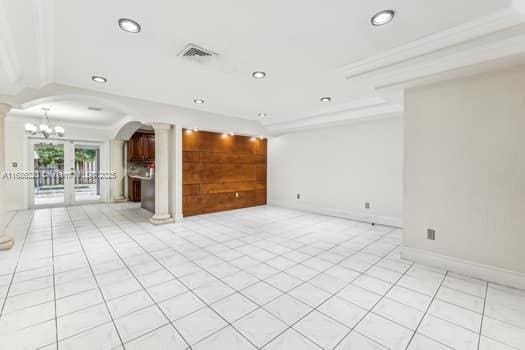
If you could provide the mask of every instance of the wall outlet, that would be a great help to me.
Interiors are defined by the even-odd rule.
[[[239,197],[239,193],[237,192],[236,191],[235,197],[238,198]]]
[[[427,229],[427,239],[429,240],[433,240],[437,239],[435,237],[436,231],[433,229]]]
[[[18,163],[16,162],[12,162],[12,168],[17,168],[18,167]]]
[[[298,192],[296,197],[298,201],[301,197],[301,194],[299,193]]]
[[[370,209],[370,203],[369,202],[365,202],[365,209]]]

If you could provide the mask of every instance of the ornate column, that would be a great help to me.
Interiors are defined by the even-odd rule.
[[[6,232],[7,219],[6,200],[6,195],[5,191],[6,181],[2,178],[5,170],[5,117],[11,108],[9,104],[0,103],[0,250],[5,250],[9,249],[14,245],[14,241],[12,237],[8,236]]]
[[[174,221],[170,213],[169,204],[169,132],[171,125],[167,124],[157,123],[152,125],[155,131],[155,215],[149,221],[154,224],[163,224],[170,223]]]
[[[181,221],[183,218],[182,210],[183,204],[183,163],[183,159],[182,127],[176,124],[175,135],[175,145],[174,149],[175,153],[175,192],[176,198],[174,208],[174,213],[175,221]]]
[[[111,181],[111,196],[110,200],[113,202],[119,202],[127,200],[124,195],[124,177],[125,173],[124,164],[124,141],[120,140],[111,140],[110,146],[111,148],[111,171],[115,174],[116,178]]]

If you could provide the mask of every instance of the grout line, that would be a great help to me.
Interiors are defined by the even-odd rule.
[[[293,327],[295,325],[304,319],[315,311],[319,312],[329,318],[341,324],[341,322],[328,315],[325,314],[318,310],[320,307],[336,296],[339,292],[347,287],[353,283],[357,279],[363,275],[371,268],[384,259],[382,258],[368,268],[353,279],[345,284],[342,288],[338,289],[335,293],[329,293],[326,291],[328,294],[332,294],[321,303],[315,307],[312,308],[310,305],[306,304],[313,309],[310,311],[292,324],[288,326],[285,330],[278,334],[263,345],[263,347],[267,345],[275,339],[290,329],[292,329],[314,343],[322,348],[322,346]],[[369,243],[348,257],[348,258],[360,252],[370,246],[379,241],[390,233],[391,231],[382,235],[377,239]],[[314,276],[309,280],[301,284],[302,285],[307,283],[321,274],[324,273],[333,267],[332,266],[327,269]],[[296,298],[292,295],[290,296],[304,303],[303,301]],[[334,266],[339,266],[344,260]],[[312,286],[324,291],[323,289],[312,285]],[[290,292],[300,286],[298,286],[289,291]],[[391,251],[395,250],[396,248],[395,246]],[[350,328],[348,326],[344,325],[346,328]],[[388,256],[389,253],[384,256]],[[345,338],[343,336],[342,340]],[[264,304],[267,305],[268,303]]]
[[[17,261],[10,280],[9,285],[6,291],[5,298],[3,301],[0,311],[0,318],[2,317],[4,312],[5,306],[6,305],[13,282],[18,269],[18,266],[20,262],[25,245],[30,231],[34,216],[34,212],[33,212],[28,222],[22,245],[18,254]],[[18,215],[18,212],[13,216],[12,221],[14,221],[14,216]]]
[[[483,326],[483,322],[485,318],[485,311],[489,286],[488,282],[487,281],[485,287],[485,296],[483,306],[482,315],[480,325],[479,335],[478,340],[477,349],[479,350],[481,341],[481,338]]]
[[[345,338],[349,336],[351,332],[355,330],[355,329],[372,311],[386,296],[399,282],[408,272],[414,265],[414,263],[412,263],[398,278],[395,283],[391,283],[390,287],[367,312],[367,313],[360,318],[358,322],[356,322],[354,326],[348,328],[351,328],[349,332],[337,343],[335,347],[339,346],[343,342]],[[375,266],[381,261],[385,259],[390,253],[389,252],[380,260],[373,265],[366,269],[361,276],[367,274],[365,273]],[[376,340],[371,338],[366,335],[359,333],[369,339],[373,340],[374,342],[379,343]],[[397,247],[391,250],[392,253]],[[400,325],[404,327],[408,329],[406,326]],[[383,316],[377,315],[381,317]],[[393,322],[395,321],[389,320]]]
[[[200,300],[204,305],[208,307],[220,317],[225,323],[226,321],[227,326],[221,328],[220,330],[228,326],[228,325],[232,327],[244,337],[238,330],[234,328],[232,324],[226,319],[216,311],[203,299],[190,288],[182,281],[169,270],[154,256],[147,250],[134,238],[128,233],[124,230],[121,231],[131,239],[158,263],[162,266],[180,283],[190,292]],[[167,319],[173,327],[180,335],[189,346],[189,350],[193,345],[189,344],[185,339],[180,332],[174,325],[172,321],[165,315]],[[117,223],[110,219],[103,213],[102,213],[108,220],[114,222],[118,227],[122,227]],[[249,339],[245,337],[249,342],[255,346]],[[150,233],[151,236],[155,237],[155,236]],[[178,253],[173,247],[172,249]],[[159,307],[163,313],[162,309]]]
[[[393,228],[392,229],[386,232],[381,232],[377,230],[373,230],[369,229],[363,232],[360,233],[362,233],[370,231],[375,231],[376,235],[377,234],[381,236],[375,240],[371,242],[370,242],[358,250],[357,250],[351,255],[341,260],[338,264],[334,264],[330,262],[329,261],[330,265],[328,268],[321,271],[317,274],[311,277],[311,278],[295,287],[292,290],[301,286],[305,284],[333,267],[339,265],[350,257],[362,251],[391,233],[397,229]],[[332,245],[331,246],[331,247],[326,249],[322,249],[314,255],[305,260],[308,260],[314,257],[318,257],[318,255],[322,254],[331,250],[338,246],[348,242],[359,237],[360,237],[360,235],[356,235],[351,238],[350,239],[338,244]],[[381,261],[389,257],[389,255],[399,247],[399,244],[397,244],[393,246],[391,250],[382,257],[376,256],[380,258],[377,262],[368,267],[365,272],[360,272],[360,275],[356,277],[356,279],[360,277],[360,276],[364,274],[370,269]],[[341,290],[345,288],[347,288],[345,287],[353,282],[351,281],[350,281],[343,287],[338,290],[338,291],[328,298],[322,303],[308,313],[299,320],[294,323],[294,324],[298,322],[315,310],[334,296]],[[261,306],[258,303],[254,303],[259,306],[261,307],[258,308],[262,308],[266,311],[267,311],[263,306],[267,305],[273,301],[280,297],[284,294],[288,294],[291,290],[287,292],[282,294],[268,301]],[[280,255],[278,256],[281,256],[288,253],[292,251],[296,251],[304,247],[306,247],[310,245],[305,243],[299,247],[298,247]],[[190,230],[199,235],[199,236],[203,236],[200,233],[195,231],[190,228],[189,230]],[[310,267],[300,264],[296,264],[291,266],[291,267],[299,265],[300,265],[304,266],[308,268]],[[412,265],[412,263],[405,271],[405,273],[409,270]],[[285,271],[286,269],[284,270],[279,270],[281,271],[275,274],[275,275]],[[200,267],[204,270],[209,273],[211,273],[204,268],[205,267]],[[285,332],[286,331],[292,326],[285,328]],[[261,281],[267,284],[269,283],[264,280]],[[249,313],[252,313],[258,310],[258,309],[254,310]],[[265,278],[266,279],[267,279],[274,275],[272,275]],[[262,346],[266,346],[269,342],[267,342],[267,343]],[[304,302],[300,300],[297,301],[299,301],[304,304]],[[330,317],[332,320],[333,318],[327,315],[325,316]],[[277,338],[278,336],[283,333],[277,334]],[[276,338],[275,337],[270,340],[271,341]],[[295,299],[298,299],[293,296],[291,296]],[[337,320],[334,320],[339,323],[341,323]],[[261,248],[257,247],[260,249],[264,249],[265,248]],[[213,252],[209,254],[213,255]],[[387,283],[391,284],[393,283],[389,282]],[[306,235],[307,237],[310,233]],[[260,241],[259,239],[258,241],[254,241],[256,242]],[[315,287],[321,289],[323,288]],[[287,324],[286,322],[283,323]],[[269,259],[270,260],[274,258]],[[295,238],[297,237],[296,235]],[[355,271],[358,272],[360,271]],[[244,317],[247,315],[243,316]]]
[[[110,263],[114,260],[119,260],[124,263],[124,267],[110,271],[106,271],[100,275],[108,274],[126,268],[149,296],[149,294],[139,278],[147,274],[164,270],[172,276],[190,292],[203,302],[204,306],[179,318],[181,319],[204,308],[208,307],[226,322],[226,326],[220,328],[196,343],[200,343],[205,340],[230,326],[243,337],[253,344],[250,340],[235,328],[232,324],[261,308],[268,312],[267,305],[284,295],[303,285],[308,284],[316,278],[336,266],[340,266],[355,271],[341,264],[351,257],[386,238],[385,242],[392,246],[391,250],[381,256],[376,255],[381,249],[368,253],[380,259],[370,266],[363,272],[356,271],[360,273],[353,280],[346,283],[334,293],[314,285],[314,287],[332,294],[320,304],[290,326],[285,322],[287,328],[262,346],[266,346],[314,311],[318,311],[327,317],[339,323],[344,324],[317,309],[330,300],[342,290],[350,285],[357,279],[364,275],[371,269],[387,259],[393,258],[392,253],[398,249],[399,245],[390,243],[389,237],[396,229],[385,232],[381,230],[362,230],[359,225],[359,233],[344,241],[339,241],[341,232],[349,229],[348,227],[338,228],[329,231],[330,237],[340,243],[334,244],[334,240],[314,239],[312,230],[322,229],[326,221],[320,220],[321,216],[310,219],[307,212],[303,215],[270,217],[273,221],[260,224],[261,216],[253,215],[247,210],[235,211],[232,216],[232,220],[226,221],[223,215],[210,215],[205,218],[191,219],[185,220],[189,224],[176,227],[168,224],[164,229],[157,230],[133,214],[126,209],[136,209],[127,206],[122,209],[116,209],[112,206],[110,212],[106,214],[105,209],[110,209],[109,205],[94,207],[94,211],[89,210],[84,206],[76,208],[83,211],[83,215],[72,219],[69,209],[65,208],[69,217],[68,225],[72,226],[82,250],[78,252],[74,251],[56,255],[55,250],[61,241],[56,234],[61,231],[59,226],[54,227],[53,218],[53,210],[51,210],[51,256],[53,272],[53,284],[55,308],[55,326],[57,330],[56,291],[55,258],[75,254],[82,254],[87,261],[91,274],[94,278],[118,335],[120,336],[114,320],[106,302],[139,292],[139,290],[128,293],[112,299],[105,299],[80,237],[81,235],[88,241],[93,238],[91,227],[95,228],[101,236],[94,239],[103,238],[120,259],[111,259],[103,262]],[[242,291],[258,283],[262,282],[276,288],[266,280],[282,273],[288,274],[289,269],[298,266],[303,266],[311,270],[315,270],[316,274],[306,280],[300,279],[301,283],[286,292],[280,291],[280,295],[260,304],[256,302],[257,308],[243,315],[237,320],[230,323],[216,311],[214,305],[238,293],[243,296]],[[231,262],[235,260],[250,257],[249,251],[255,249],[273,254],[271,258],[256,258],[258,265],[271,266],[276,272],[262,278],[257,277],[247,270],[256,265],[240,267]],[[367,243],[358,250],[353,249],[353,253],[337,263],[331,261],[320,256],[330,252],[339,255],[335,248],[355,240],[362,245],[362,239],[368,232],[379,237],[373,241]],[[193,292],[210,284],[220,282],[231,288],[234,293],[220,298],[209,304]],[[164,259],[177,255],[187,260],[183,263],[192,263],[200,270],[178,277],[164,265]],[[136,274],[134,267],[140,264],[131,265],[126,262],[131,258],[149,255],[161,268],[152,272]],[[398,285],[401,278],[410,272],[414,265],[413,261],[395,282],[385,281],[381,278],[370,276],[392,285],[381,297],[340,341],[338,345],[353,331],[360,333],[354,329],[368,314],[376,312],[372,311],[380,301],[385,298],[391,289]],[[255,278],[255,282],[245,286],[240,290],[227,284],[224,280],[242,271]],[[203,271],[217,279],[211,282],[206,282],[194,288],[190,288],[180,279]],[[449,272],[446,270],[439,286],[422,316],[407,345],[408,348],[437,296]],[[302,263],[313,258],[321,259],[329,264],[328,268],[318,271]],[[144,252],[125,256],[125,260],[118,254],[131,243]],[[17,273],[22,272],[18,270],[26,240],[30,243],[38,243],[47,241],[33,241],[29,236],[31,224],[30,223],[15,268]],[[290,260],[293,265],[275,268],[267,262],[280,257]],[[280,239],[275,239],[275,227],[287,220],[291,221]],[[177,239],[177,243],[181,241],[191,258],[191,259],[173,247],[174,241],[168,238],[168,234]],[[219,254],[227,249],[232,250],[242,255],[233,259],[224,258]],[[222,270],[213,269],[223,264],[240,270],[224,275]],[[297,252],[309,257],[299,262],[291,259],[285,255]],[[286,247],[286,252],[277,255],[269,250],[273,245]],[[129,340],[127,342],[140,338],[168,325],[166,324]],[[485,296],[480,333],[482,329],[488,290],[488,286],[485,291]],[[209,266],[208,262],[209,257],[217,259],[217,263]],[[98,224],[97,219],[105,217],[109,225],[105,226],[106,222]],[[149,305],[143,308],[135,310],[118,318],[120,318],[153,305]],[[211,228],[217,225],[222,229],[213,233]],[[147,287],[149,288],[166,283],[166,280]],[[13,271],[9,289],[15,278],[15,271]],[[178,331],[173,325],[176,320],[172,321],[165,315],[170,324]],[[385,316],[377,315],[394,323],[399,324]],[[362,335],[375,343],[380,344],[375,340],[367,336]],[[114,240],[108,239],[114,234],[118,237]],[[165,255],[169,251],[173,251],[176,255]],[[46,267],[36,267],[25,271],[30,271]],[[89,331],[84,330],[68,338]],[[7,295],[2,306],[2,312],[6,303]],[[119,239],[125,237],[131,241],[123,241]],[[150,296],[155,305],[160,308],[155,300]],[[191,240],[190,233],[194,235],[196,239]],[[220,240],[221,236],[226,236],[227,240]],[[63,271],[59,274],[76,270],[76,269]],[[292,296],[292,297],[305,305],[303,301]],[[415,292],[421,293],[410,288],[402,287]],[[72,294],[74,295],[81,294],[88,290]],[[455,306],[474,312],[459,305]],[[77,280],[71,280],[63,283],[71,283]],[[306,336],[295,330],[305,338],[310,339]],[[176,298],[179,294],[166,299]],[[478,349],[480,342],[480,334],[478,339]],[[238,224],[230,224],[233,220]],[[121,338],[121,346],[125,346]],[[63,243],[67,247],[67,240]],[[329,249],[324,245],[329,244]],[[307,254],[301,249],[306,249]],[[102,326],[98,325],[90,329]],[[215,271],[213,274],[209,269]],[[390,270],[399,273],[400,271]],[[305,218],[310,220],[300,220]],[[138,225],[138,229],[133,227]],[[112,229],[117,229],[114,233]],[[346,302],[353,303],[345,299]],[[408,307],[411,306],[400,303]],[[274,317],[279,318],[271,313]],[[199,253],[207,255],[203,256]]]
[[[118,329],[114,321],[113,317],[107,304],[106,298],[103,293],[96,275],[91,264],[83,243],[78,232],[70,213],[69,208],[64,208],[64,209],[69,221],[71,224],[72,230],[75,234],[80,245],[85,259],[90,269],[100,294],[104,302],[105,307],[109,315],[114,328],[118,336],[122,346],[124,346],[123,344],[122,338]]]
[[[412,335],[412,336],[405,349],[409,349],[408,348],[413,340],[415,335],[416,335],[418,330],[427,314],[437,295],[448,275],[448,270],[447,270],[444,275],[439,286],[438,287],[435,292],[422,317]],[[432,340],[434,338],[428,337]]]
[[[316,310],[343,289],[350,285],[354,280],[358,278],[364,274],[370,269],[381,261],[386,258],[394,251],[400,246],[398,245],[394,245],[391,250],[382,257],[375,263],[368,267],[364,272],[356,271],[361,274],[357,276],[351,281],[334,293],[319,305],[295,322],[292,326],[288,326],[288,324],[274,315],[272,314],[275,317],[286,324],[288,327],[282,332],[263,345],[263,347],[267,345],[276,338],[285,332],[300,321],[306,317],[311,313]],[[395,228],[390,230],[382,233],[376,230],[369,229],[363,232],[374,231],[380,236],[354,252],[353,254],[347,257],[336,264],[330,263],[331,265],[327,268],[321,271],[306,281],[296,286],[287,292],[282,294],[287,294],[293,290],[303,285],[329,270],[330,269],[335,266],[339,266],[341,264],[346,260],[352,256],[364,250],[375,243],[387,236],[395,230]],[[329,248],[325,249],[322,249],[316,254],[305,260],[308,260],[319,255],[329,251],[336,247],[360,237],[360,235],[356,235],[351,238],[341,243],[333,245]],[[259,307],[268,312],[264,307],[265,306],[282,296],[281,294],[263,304],[263,305]],[[310,246],[307,243],[291,251],[296,251],[306,246]],[[291,296],[291,297],[308,306],[311,307],[310,305],[304,303],[303,301]],[[326,316],[340,323],[340,322],[327,315],[322,314]],[[323,290],[324,289],[315,286],[312,286],[319,289]],[[295,329],[293,329],[303,336],[305,336]],[[257,311],[257,309],[250,312],[251,313]],[[303,266],[313,269],[307,266],[301,264]],[[410,267],[405,270],[405,272],[409,270]],[[296,264],[291,267],[296,266],[300,264]],[[310,338],[306,337],[311,341],[313,341]],[[269,282],[262,281],[267,284]],[[329,294],[329,292],[325,291]],[[283,272],[284,270],[280,271]]]
[[[116,254],[121,260],[125,266],[142,288],[142,290],[146,293],[153,303],[163,315],[166,319],[167,323],[162,326],[170,324],[184,341],[185,341],[188,346],[190,346],[189,342],[185,338],[175,326],[168,316],[153,297],[143,284],[137,277],[127,263],[122,257],[105,235],[100,229],[100,228],[91,218],[87,212],[83,207],[79,207],[84,211],[85,215],[89,218],[96,228]],[[129,339],[126,343],[132,340],[133,339]],[[124,349],[126,344],[123,343]],[[153,305],[148,305],[149,308]],[[141,310],[135,310],[136,312]]]
[[[52,262],[53,296],[54,307],[54,311],[55,335],[56,347],[58,350],[58,323],[57,308],[56,295],[55,272],[55,267],[54,244],[54,232],[53,213],[53,209],[49,209],[50,216],[51,232],[51,244]]]

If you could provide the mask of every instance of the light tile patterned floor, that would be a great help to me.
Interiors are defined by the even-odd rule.
[[[16,235],[16,249],[0,253],[0,349],[194,349],[367,349],[525,349],[525,292],[411,263],[398,258],[402,230],[271,207],[255,208],[189,218],[180,223],[163,226],[150,226],[143,211],[132,204],[114,204],[18,212],[10,224]]]

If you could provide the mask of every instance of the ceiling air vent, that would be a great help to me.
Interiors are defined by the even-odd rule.
[[[179,54],[178,56],[183,57],[200,62],[204,62],[217,55],[216,53],[193,44],[188,44]]]

